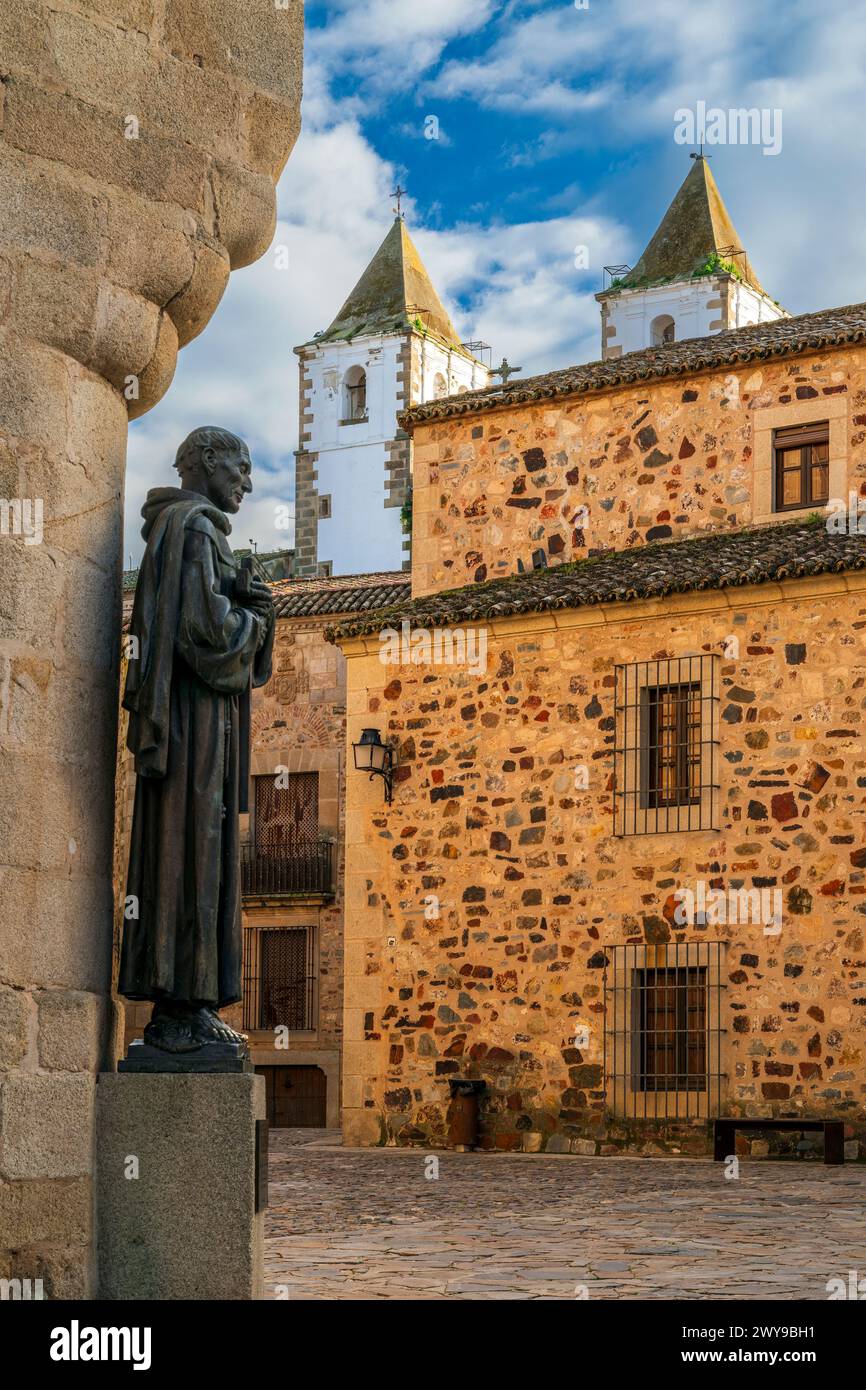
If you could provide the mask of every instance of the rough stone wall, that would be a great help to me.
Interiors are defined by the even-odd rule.
[[[413,594],[424,594],[581,558],[596,551],[748,524],[757,520],[754,412],[789,405],[814,404],[814,419],[822,420],[828,407],[847,401],[846,433],[851,487],[860,487],[866,477],[866,350],[857,346],[822,354],[580,396],[570,400],[543,402],[417,426],[413,438]]]
[[[336,895],[329,903],[292,907],[290,919],[285,907],[245,905],[244,924],[271,925],[293,921],[316,925],[318,934],[318,1025],[315,1037],[293,1039],[288,1050],[266,1060],[289,1064],[301,1053],[329,1051],[338,1065],[343,1032],[343,859],[345,792],[344,754],[346,731],[345,690],[346,675],[344,654],[323,639],[324,620],[278,620],[274,652],[274,675],[269,685],[254,692],[252,724],[253,772],[261,775],[282,767],[292,772],[317,771],[319,775],[319,832],[336,839],[335,860]],[[267,1039],[254,1039],[255,1060],[262,1061]],[[338,1085],[338,1067],[333,1082]]]
[[[172,377],[177,349],[203,329],[218,302],[230,271],[260,256],[271,239],[275,215],[274,182],[295,140],[299,122],[302,16],[300,0],[280,9],[269,0],[212,4],[204,0],[3,0],[0,17],[0,497],[44,505],[44,539],[33,545],[22,535],[0,535],[0,1016],[3,1020],[0,1060],[0,1276],[43,1277],[46,1297],[81,1296],[94,1291],[92,1223],[93,1101],[96,1074],[111,1058],[108,1018],[112,933],[111,880],[122,543],[122,496],[128,416],[140,414],[161,397]]]
[[[385,507],[402,508],[410,481],[410,447],[408,435],[395,422],[396,436],[385,443]],[[396,393],[398,412],[406,407],[410,400],[413,353],[417,354],[417,334],[407,334],[399,349]]]
[[[866,583],[858,573],[498,622],[482,677],[449,666],[382,666],[375,638],[347,642],[349,739],[370,723],[399,743],[399,773],[392,807],[361,777],[347,779],[345,1142],[444,1145],[449,1076],[484,1078],[490,1094],[482,1109],[483,1145],[498,1148],[705,1150],[706,1127],[625,1124],[605,1114],[603,1061],[605,949],[615,944],[719,940],[726,943],[722,976],[724,1109],[748,1115],[836,1114],[850,1122],[849,1134],[866,1143],[866,958],[863,914],[866,909],[866,748],[864,744]],[[720,654],[719,831],[613,837],[614,665],[694,652]],[[782,895],[782,932],[774,937],[752,922],[681,927],[674,921],[675,891],[701,881],[718,888],[778,887]],[[575,767],[588,768],[588,786],[578,790]],[[587,1047],[574,1046],[580,1026],[589,1028]]]

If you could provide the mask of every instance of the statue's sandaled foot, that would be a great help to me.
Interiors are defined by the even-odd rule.
[[[248,1042],[247,1036],[233,1029],[219,1017],[217,1012],[207,1007],[202,1007],[193,1014],[191,1021],[193,1035],[198,1039],[199,1045],[214,1042],[244,1045]]]
[[[191,1017],[187,1013],[157,1005],[154,1009],[152,1017],[144,1031],[144,1043],[165,1052],[178,1054],[193,1051],[201,1045],[194,1033]]]

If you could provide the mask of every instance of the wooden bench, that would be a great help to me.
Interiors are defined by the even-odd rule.
[[[801,1119],[748,1119],[728,1117],[714,1120],[714,1159],[720,1162],[735,1153],[735,1137],[738,1130],[816,1131],[824,1130],[824,1163],[828,1165],[839,1165],[844,1163],[844,1122],[839,1120]]]

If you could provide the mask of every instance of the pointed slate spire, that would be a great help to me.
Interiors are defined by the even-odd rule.
[[[714,254],[733,263],[742,279],[760,293],[765,293],[747,258],[706,159],[698,154],[654,235],[637,263],[624,280],[624,286],[637,288],[655,283],[691,278]]]
[[[460,345],[460,339],[432,284],[402,217],[397,216],[387,235],[329,328],[315,339],[316,343],[350,339],[360,335],[397,332],[419,326],[455,347]]]

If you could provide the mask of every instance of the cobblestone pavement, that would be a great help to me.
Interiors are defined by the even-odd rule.
[[[439,1179],[424,1178],[430,1157],[421,1150],[343,1150],[323,1131],[279,1131],[271,1148],[265,1297],[299,1299],[746,1299],[827,1299],[826,1280],[857,1270],[866,1275],[866,1167],[825,1168],[821,1163],[742,1161],[737,1180],[725,1180],[725,1166],[711,1161],[437,1153]]]

